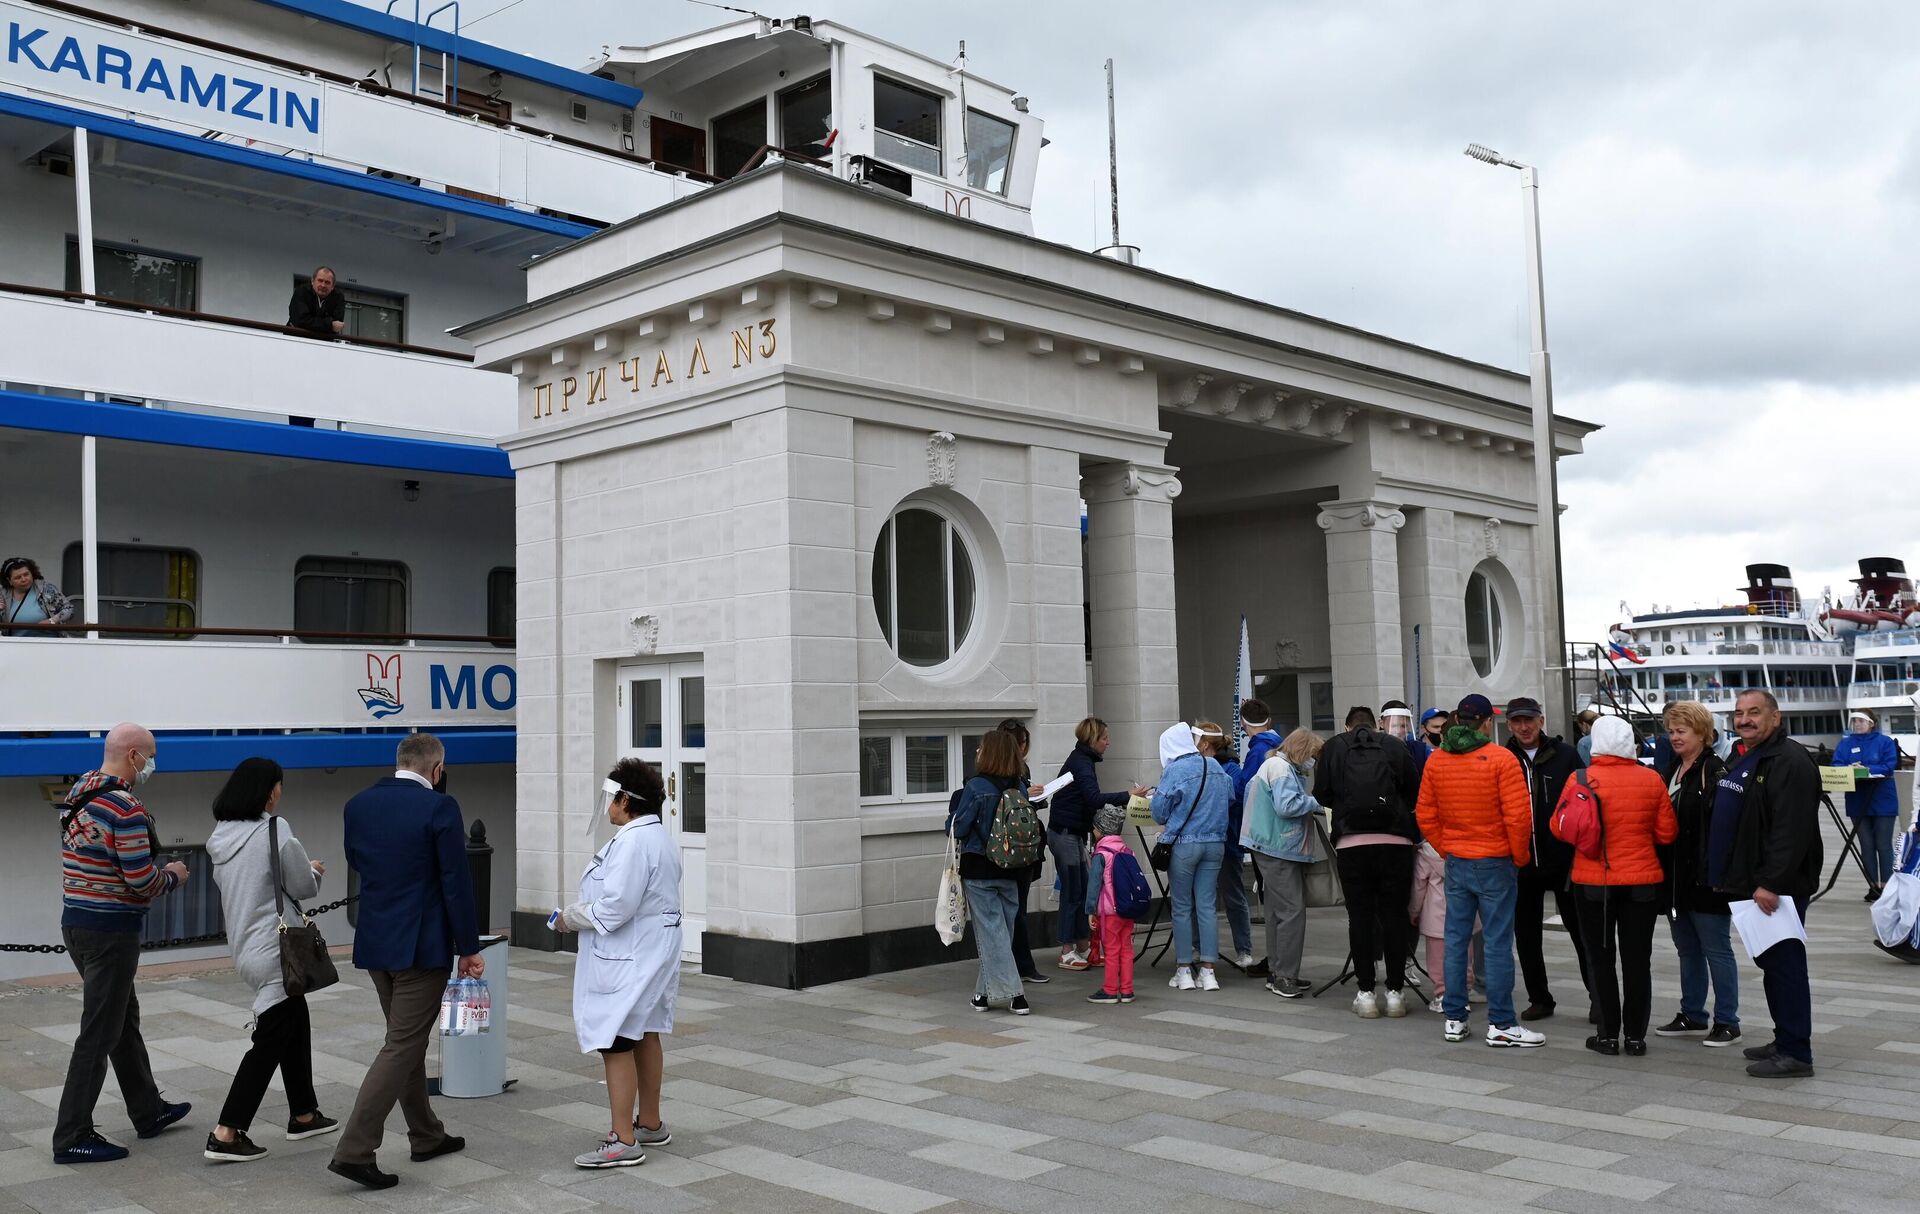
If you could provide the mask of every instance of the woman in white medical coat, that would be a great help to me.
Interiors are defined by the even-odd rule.
[[[617,830],[587,866],[579,887],[579,900],[561,911],[556,930],[579,931],[573,1004],[581,1052],[598,1051],[603,1057],[613,1123],[607,1140],[597,1149],[575,1158],[582,1168],[626,1167],[645,1162],[644,1147],[665,1145],[672,1140],[660,1114],[663,1050],[660,1034],[671,1033],[679,980],[681,945],[681,868],[679,846],[660,815],[666,794],[659,774],[642,760],[627,759],[614,766],[601,790],[607,819]]]

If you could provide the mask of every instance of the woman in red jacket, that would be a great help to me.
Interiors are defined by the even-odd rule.
[[[1581,779],[1568,780],[1550,824],[1554,835],[1569,843],[1578,843],[1567,821],[1572,800],[1589,795],[1598,805],[1601,827],[1598,858],[1576,850],[1571,876],[1576,895],[1592,907],[1578,917],[1586,947],[1600,1028],[1586,1040],[1586,1048],[1605,1055],[1619,1055],[1622,1031],[1628,1056],[1644,1056],[1651,1009],[1650,953],[1654,926],[1660,914],[1663,871],[1655,847],[1675,841],[1679,825],[1663,780],[1636,760],[1634,731],[1623,718],[1602,715],[1592,727],[1592,761]]]

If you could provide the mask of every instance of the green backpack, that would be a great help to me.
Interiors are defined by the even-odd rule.
[[[1003,869],[1023,869],[1038,863],[1044,851],[1045,833],[1023,787],[1015,786],[1002,792],[995,810],[987,846],[987,856],[994,865]]]

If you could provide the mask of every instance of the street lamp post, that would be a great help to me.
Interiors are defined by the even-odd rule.
[[[1529,360],[1536,492],[1541,518],[1537,533],[1538,584],[1550,607],[1545,620],[1544,668],[1549,678],[1558,673],[1563,727],[1570,727],[1574,712],[1572,682],[1567,676],[1562,569],[1550,360],[1545,323],[1537,169],[1505,157],[1482,145],[1469,143],[1464,154],[1483,163],[1515,169],[1521,173],[1532,340]]]

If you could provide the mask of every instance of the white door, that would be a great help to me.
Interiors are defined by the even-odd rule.
[[[706,903],[706,823],[705,704],[703,667],[697,662],[624,665],[619,671],[620,758],[639,757],[661,773],[666,784],[665,822],[681,846],[682,869],[683,959],[699,961]]]

